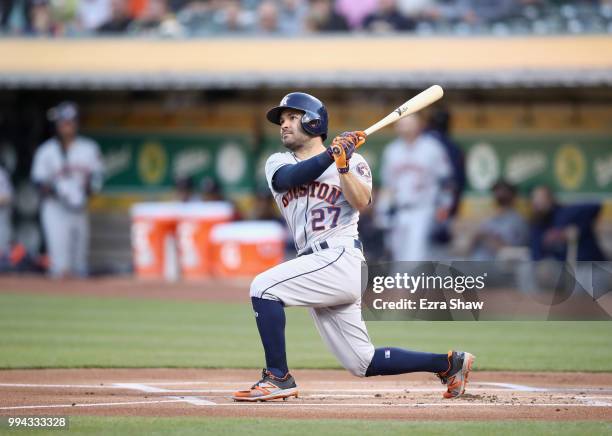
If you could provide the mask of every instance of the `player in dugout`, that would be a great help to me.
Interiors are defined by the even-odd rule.
[[[88,200],[91,195],[101,189],[103,182],[103,173],[104,165],[98,145],[91,139],[78,135],[79,110],[75,103],[63,102],[48,111],[48,120],[54,123],[55,135],[40,145],[35,154],[31,171],[31,178],[38,188],[42,198],[41,209],[41,219],[50,262],[49,273],[53,278],[62,278],[71,276],[82,277],[88,275],[89,219],[87,211]]]

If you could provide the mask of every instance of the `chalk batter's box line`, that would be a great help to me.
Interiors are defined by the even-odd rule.
[[[570,408],[580,407],[591,408],[612,408],[612,403],[596,403],[592,404],[576,403],[539,403],[535,404],[507,403],[492,403],[458,402],[454,399],[452,403],[417,403],[395,404],[365,403],[298,403],[286,402],[246,403],[198,404],[189,403],[197,407],[262,407],[266,408],[273,407],[327,408],[331,407],[354,408],[411,408],[440,407],[444,408],[453,407],[543,407]],[[83,408],[88,407],[105,407],[154,404],[167,403],[185,403],[184,399],[168,399],[161,400],[107,403],[102,403],[47,405],[34,405],[22,406],[0,407],[0,411],[19,410],[31,409],[29,410],[56,408],[65,408],[69,409],[75,407]]]
[[[519,402],[466,402],[458,401],[438,403],[426,403],[422,402],[397,404],[365,403],[275,403],[258,404],[254,403],[216,403],[208,399],[194,396],[166,396],[165,399],[123,402],[74,404],[14,406],[0,407],[0,410],[14,410],[37,409],[83,407],[114,407],[118,406],[169,403],[185,403],[199,407],[256,407],[261,406],[268,407],[272,406],[293,407],[329,407],[378,408],[383,407],[408,408],[431,407],[596,407],[612,408],[612,402],[602,401],[605,397],[589,397],[583,396],[576,398],[581,403],[528,403],[524,404]],[[160,393],[179,392],[142,383],[125,383],[119,383],[92,385],[30,384],[8,383],[0,384],[0,387],[46,387],[118,389],[134,390],[146,393]],[[524,392],[551,392],[552,388],[543,388],[514,384],[491,382],[480,382],[479,385],[490,385],[496,388],[476,388],[471,390],[487,391]],[[323,391],[335,392],[334,397],[342,396],[337,392],[357,392],[362,394],[365,392],[382,393],[436,392],[440,390],[418,388],[411,389],[353,389],[347,390],[327,389]],[[203,389],[199,390],[179,390],[189,392],[228,393],[233,391],[228,389]],[[323,390],[313,390],[302,390],[302,392],[316,392],[320,395],[311,395],[308,397],[320,396]],[[590,388],[581,389],[577,388],[570,388],[574,390],[604,392],[600,389],[595,390]],[[172,382],[168,382],[167,386],[172,386]]]
[[[322,407],[340,405],[354,407],[415,407],[464,406],[471,407],[475,406],[490,407],[508,406],[545,407],[612,407],[612,402],[602,401],[605,397],[597,396],[593,398],[582,396],[575,399],[581,403],[542,403],[472,402],[418,403],[412,404],[408,403],[400,404],[360,403],[351,404],[341,403],[295,403],[290,406],[315,407]],[[124,383],[116,383],[95,385],[2,383],[0,387],[34,387],[73,388],[129,390],[147,393],[186,393],[229,394],[234,391],[230,389],[168,389],[141,383]],[[163,400],[156,400],[114,403],[93,403],[72,405],[10,406],[12,408],[0,408],[0,410],[17,410],[43,408],[81,407],[96,407],[126,405],[167,403],[172,402],[177,403],[182,402],[197,406],[244,406],[240,403],[232,403],[218,404],[208,399],[194,396],[165,396]],[[398,393],[425,392],[429,393],[438,392],[440,389],[422,388],[402,389],[302,389],[301,392],[309,392],[314,394],[303,396],[307,398],[316,398],[322,396],[338,398],[369,398],[364,393]],[[489,388],[472,388],[470,392],[560,392],[575,391],[604,393],[603,389],[581,388],[542,388],[516,384],[492,382],[480,382],[476,385],[489,385]],[[163,382],[167,386],[172,386],[173,382]],[[358,395],[345,394],[352,391]]]

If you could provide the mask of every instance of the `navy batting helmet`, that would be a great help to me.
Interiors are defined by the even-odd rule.
[[[293,109],[305,112],[301,120],[302,128],[308,133],[315,136],[322,136],[323,141],[327,138],[328,122],[328,116],[327,111],[323,103],[318,99],[308,94],[300,92],[296,92],[285,95],[277,107],[270,109],[267,113],[267,119],[271,122],[280,125],[280,116],[282,111],[286,109]]]

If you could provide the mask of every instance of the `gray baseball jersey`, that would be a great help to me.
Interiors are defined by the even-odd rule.
[[[257,276],[252,282],[250,292],[251,297],[279,300],[286,306],[299,306],[308,307],[318,330],[327,346],[345,368],[355,375],[364,376],[374,353],[374,349],[361,316],[361,265],[364,260],[363,253],[353,245],[358,235],[357,225],[360,213],[351,206],[343,195],[336,166],[332,164],[321,176],[314,181],[286,192],[276,192],[271,185],[272,177],[278,169],[287,164],[294,164],[299,161],[292,152],[273,154],[267,161],[265,170],[267,179],[277,204],[291,231],[299,254],[311,247],[315,251],[311,254],[300,256],[276,266]],[[371,187],[372,182],[369,166],[362,156],[354,154],[350,161],[350,172]],[[330,248],[318,249],[317,242],[327,241]]]
[[[64,150],[56,138],[52,138],[42,144],[35,153],[31,174],[32,180],[37,183],[43,183],[53,188],[53,195],[46,197],[41,204],[41,216],[50,262],[50,273],[55,276],[62,276],[66,274],[86,275],[89,238],[89,229],[87,213],[87,190],[97,191],[102,187],[103,177],[103,161],[97,144],[89,139],[78,135],[68,149]]]
[[[286,192],[276,192],[272,187],[272,176],[283,166],[299,162],[298,158],[290,152],[272,154],[266,163],[265,172],[269,187],[294,239],[296,250],[300,253],[304,251],[314,243],[323,241],[333,237],[339,237],[358,238],[358,228],[359,212],[352,207],[344,197],[341,190],[339,175],[335,165],[331,165],[319,178],[307,185],[303,185]],[[371,188],[372,180],[370,168],[364,158],[360,155],[355,153],[350,160],[350,171]]]
[[[383,153],[381,167],[382,185],[391,191],[394,203],[397,207],[430,205],[435,203],[440,193],[440,181],[452,175],[452,170],[446,153],[440,142],[432,136],[427,134],[421,134],[412,144],[408,144],[403,140],[399,138],[387,145]]]
[[[54,188],[55,198],[61,202],[68,208],[76,210],[84,210],[87,204],[87,188],[97,192],[102,186],[103,180],[103,163],[98,146],[95,142],[85,137],[77,136],[66,152],[56,138],[52,138],[40,145],[34,157],[31,176],[34,182],[47,184]]]
[[[407,144],[403,139],[399,138],[387,145],[383,154],[381,167],[382,185],[392,195],[392,202],[398,210],[391,220],[387,243],[394,261],[412,261],[431,260],[429,237],[435,218],[436,203],[440,198],[442,181],[451,175],[452,171],[444,148],[436,138],[427,134],[421,134],[413,143]]]

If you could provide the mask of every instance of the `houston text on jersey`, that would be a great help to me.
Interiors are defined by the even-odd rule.
[[[307,185],[302,185],[294,188],[288,191],[283,195],[282,200],[283,207],[287,207],[291,201],[298,198],[307,196],[320,199],[332,205],[336,203],[339,198],[342,191],[336,186],[331,186],[325,183],[314,181]]]

